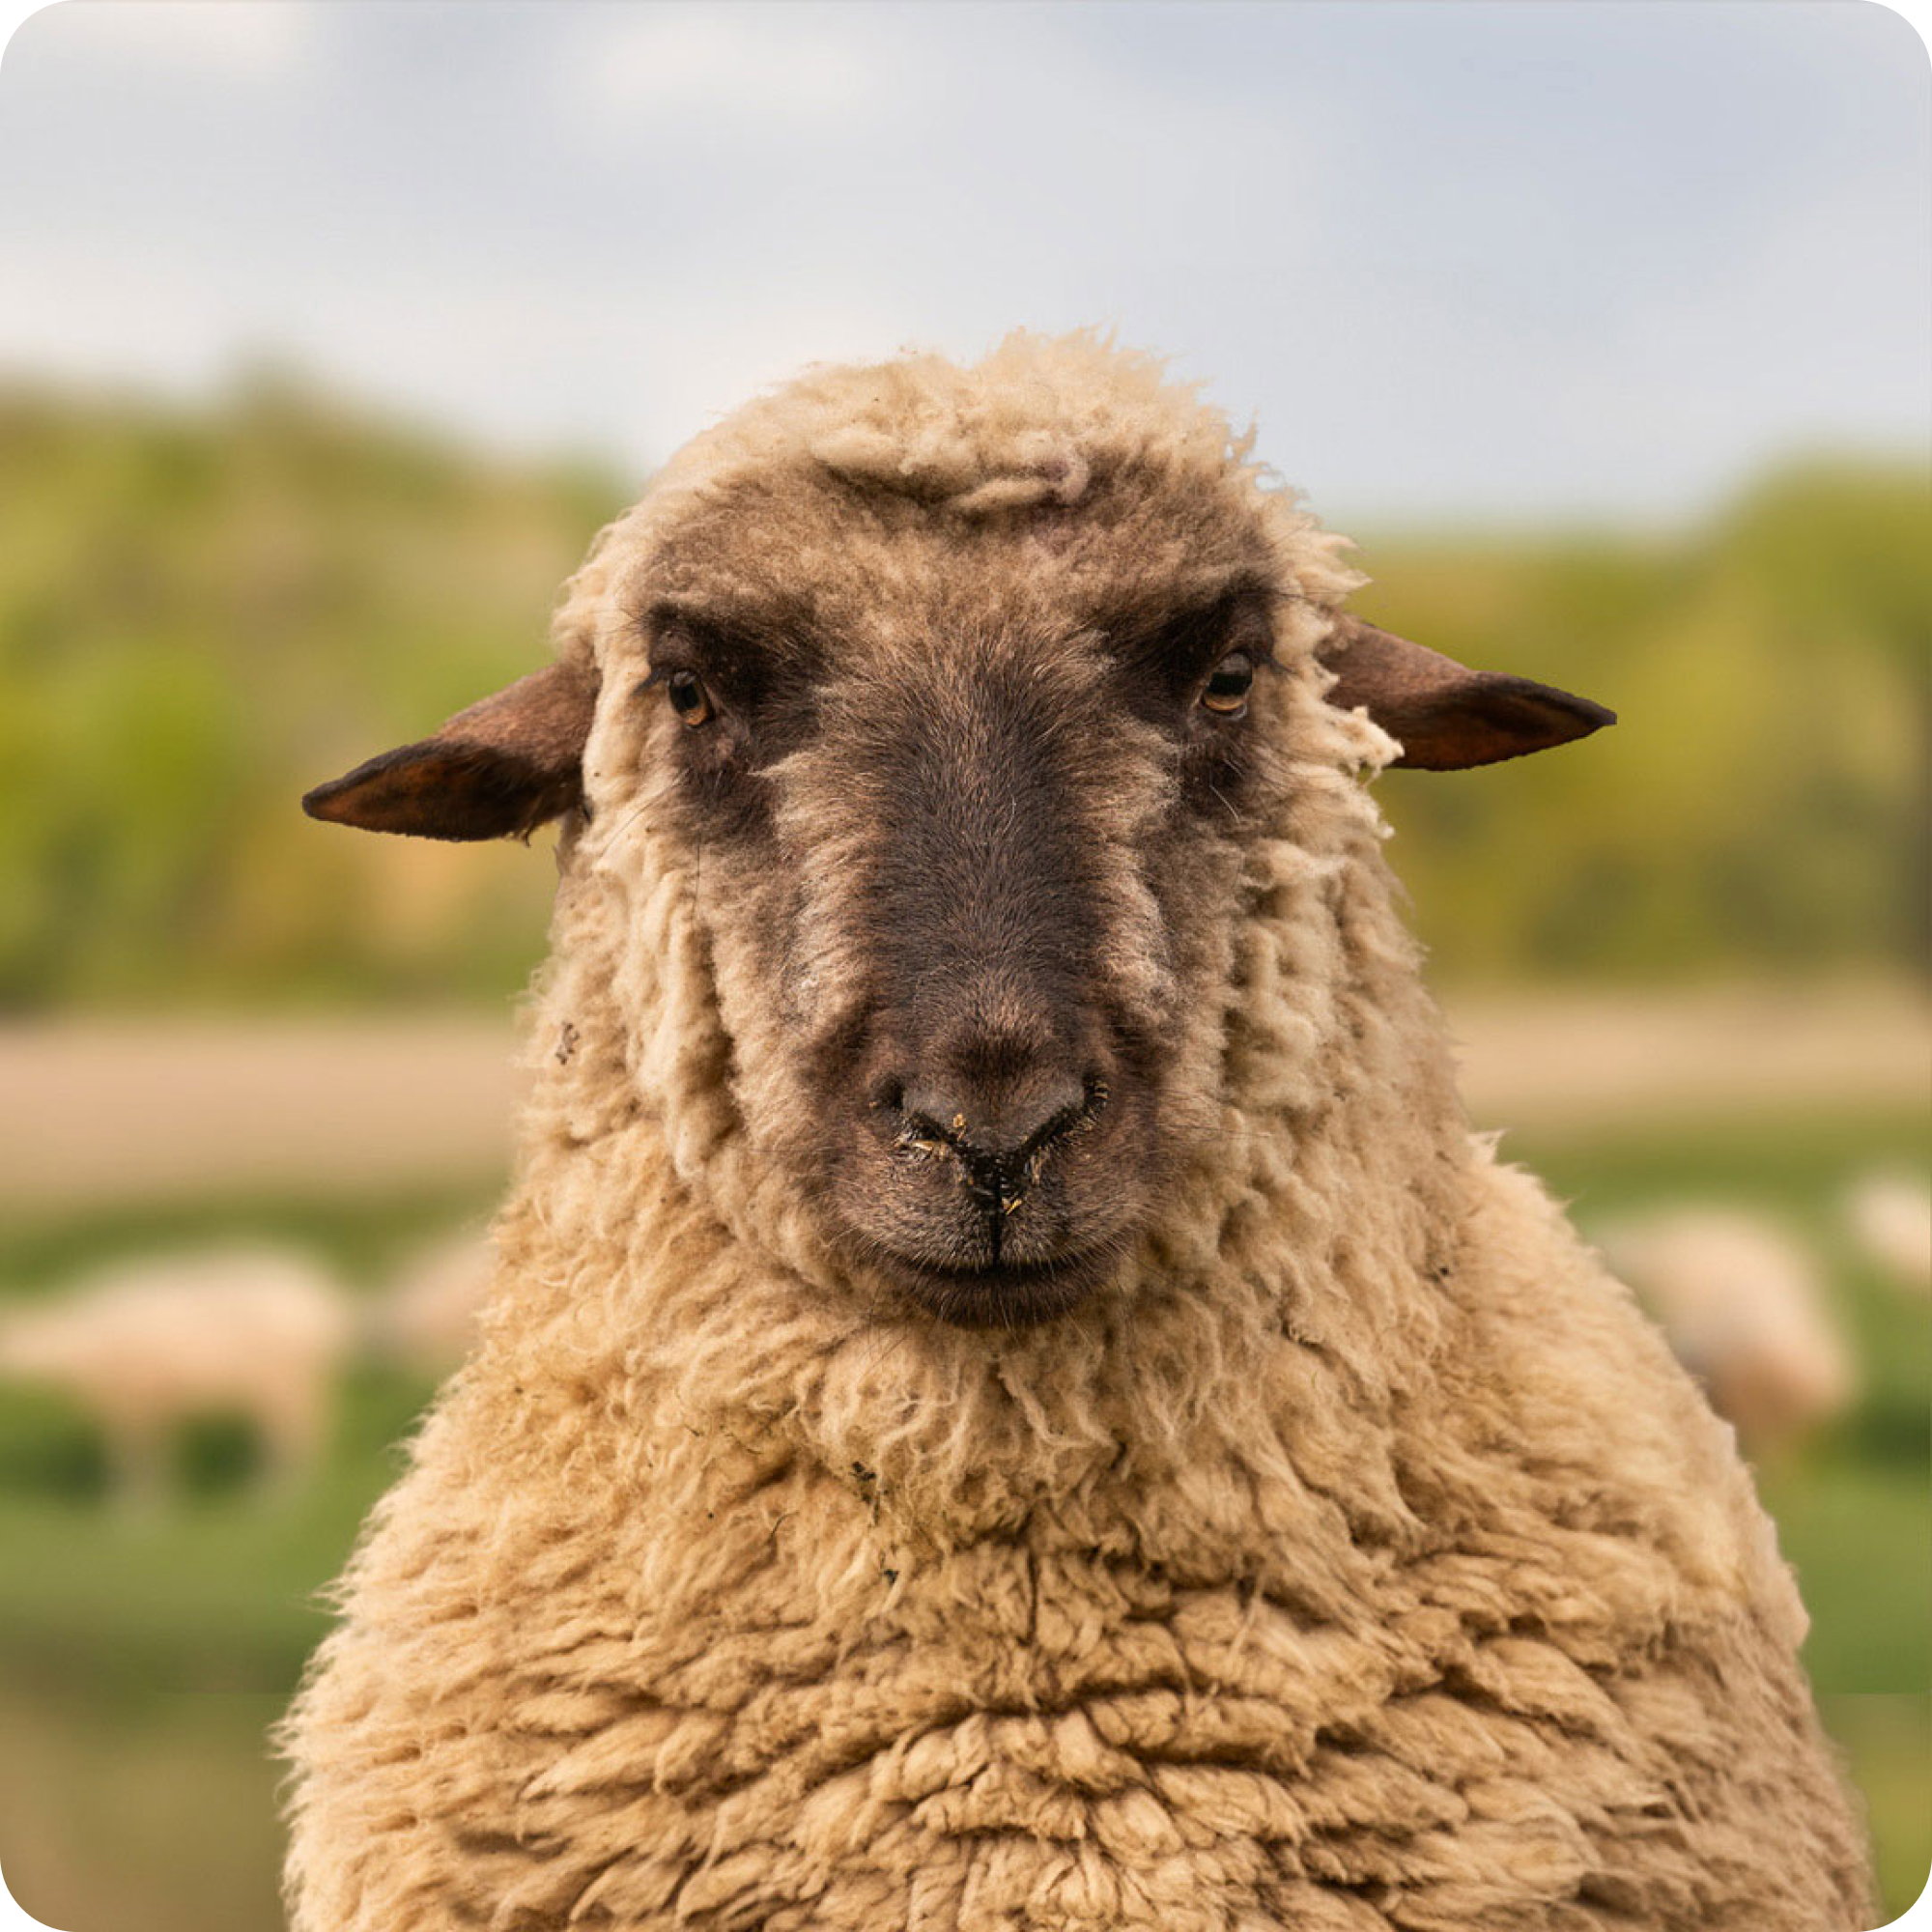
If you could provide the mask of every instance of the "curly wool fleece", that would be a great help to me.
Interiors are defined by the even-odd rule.
[[[1356,579],[1333,539],[1262,482],[1222,420],[1146,363],[1094,344],[1018,338],[970,371],[932,359],[811,376],[700,438],[600,542],[559,613],[558,651],[615,670],[653,544],[723,487],[792,462],[885,477],[961,518],[1080,499],[1090,473],[1129,461],[1247,507],[1278,562],[1276,719],[1296,748],[1293,795],[1248,846],[1220,1002],[1196,1018],[1197,1105],[1214,1122],[1123,1279],[1061,1319],[1014,1335],[958,1330],[848,1293],[801,1203],[744,1130],[739,1082],[756,1077],[765,994],[705,915],[699,877],[615,706],[601,709],[583,763],[594,814],[566,825],[553,946],[529,1033],[536,1076],[481,1350],[440,1402],[340,1586],[346,1618],[323,1647],[285,1731],[296,1769],[289,1889],[296,1932],[681,1926],[787,1932],[1162,1927],[1164,1932],[1849,1932],[1868,1924],[1864,1853],[1796,1660],[1804,1614],[1727,1432],[1538,1187],[1469,1137],[1358,772],[1391,751],[1367,719],[1325,706],[1313,652]]]

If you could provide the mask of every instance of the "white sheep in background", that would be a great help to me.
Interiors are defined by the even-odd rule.
[[[424,1374],[440,1377],[462,1363],[475,1341],[478,1319],[494,1266],[494,1250],[486,1237],[466,1230],[418,1251],[405,1262],[371,1313],[366,1333],[369,1345],[379,1358],[397,1361]]]
[[[1846,1410],[1858,1397],[1858,1378],[1852,1354],[1831,1311],[1818,1264],[1792,1233],[1761,1215],[1737,1208],[1686,1204],[1616,1224],[1603,1232],[1602,1248],[1614,1270],[1634,1288],[1660,1321],[1677,1355],[1704,1384],[1716,1408],[1735,1424],[1746,1445],[1757,1456],[1778,1456]]]
[[[335,1281],[306,1257],[265,1245],[128,1260],[107,1266],[57,1294],[0,1312],[0,1373],[64,1391],[98,1423],[126,1493],[153,1494],[162,1484],[169,1435],[186,1421],[214,1414],[244,1417],[258,1433],[270,1472],[288,1478],[310,1466],[325,1445],[337,1375],[353,1341],[355,1321]]]
[[[301,1932],[1852,1932],[1866,1925],[1867,1856],[1798,1662],[1804,1616],[1727,1428],[1543,1192],[1467,1131],[1444,1034],[1401,919],[1367,768],[1472,766],[1566,743],[1610,721],[1600,706],[1520,677],[1473,671],[1349,615],[1343,545],[1264,481],[1226,421],[1145,357],[1021,336],[969,370],[934,358],[812,374],[700,436],[599,543],[557,617],[557,663],[308,796],[315,815],[365,828],[472,838],[564,819],[553,949],[531,1013],[532,1093],[479,1345],[415,1440],[412,1469],[377,1510],[284,1738],[295,1763],[290,1922]]]
[[[1932,1291],[1932,1193],[1923,1180],[1896,1172],[1881,1172],[1864,1176],[1848,1190],[1843,1203],[1847,1225],[1861,1258],[1889,1282],[1923,1294]]]

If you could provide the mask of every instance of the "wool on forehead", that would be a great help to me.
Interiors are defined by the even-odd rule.
[[[770,516],[770,493],[804,486],[814,501],[806,514],[829,522],[831,497],[810,487],[840,483],[920,512],[929,533],[962,542],[1032,516],[1037,527],[1081,526],[1115,542],[1084,547],[1084,566],[1177,580],[1229,574],[1248,547],[1287,608],[1278,620],[1277,657],[1286,660],[1310,651],[1325,627],[1321,617],[1365,580],[1345,561],[1348,539],[1322,528],[1252,455],[1253,433],[1236,435],[1223,412],[1202,400],[1198,385],[1170,379],[1162,358],[1119,347],[1091,329],[1055,337],[1016,330],[981,360],[962,365],[931,354],[872,365],[818,366],[735,411],[673,454],[634,508],[606,529],[567,589],[554,629],[558,655],[585,661],[630,631],[669,532],[707,513],[745,508],[753,497]],[[1162,571],[1160,550],[1174,551],[1173,567]]]
[[[1213,473],[1245,456],[1222,415],[1201,402],[1192,386],[1167,382],[1159,358],[1114,347],[1089,331],[1055,338],[1015,331],[989,355],[964,368],[933,354],[872,366],[820,368],[743,409],[689,447],[686,456],[715,473],[742,462],[764,464],[806,455],[841,477],[884,487],[970,515],[1050,501],[1067,505],[1083,498],[1095,472],[1127,461],[1153,462]]]

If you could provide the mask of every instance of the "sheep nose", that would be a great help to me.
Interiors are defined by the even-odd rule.
[[[1047,1157],[1098,1111],[1106,1094],[1100,1082],[1060,1070],[1032,1068],[1006,1080],[963,1082],[914,1078],[903,1085],[897,1110],[901,1147],[947,1151],[958,1164],[970,1194],[988,1212],[1007,1213],[1018,1207]]]

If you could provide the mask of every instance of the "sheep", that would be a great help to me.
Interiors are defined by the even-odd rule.
[[[1611,721],[1599,706],[1521,677],[1470,671],[1342,610],[1363,579],[1212,410],[1151,360],[1093,339],[1016,336],[972,367],[930,356],[812,372],[707,429],[596,542],[557,610],[554,664],[307,795],[325,822],[444,838],[524,834],[559,817],[557,906],[526,1033],[532,1078],[479,1347],[438,1402],[338,1586],[341,1608],[279,1735],[292,1768],[287,1893],[295,1932],[605,1927],[1228,1932],[1846,1932],[1868,1923],[1867,1853],[1797,1661],[1804,1615],[1727,1429],[1539,1187],[1468,1131],[1364,779],[1386,764],[1451,770],[1561,745]]]
[[[17,1307],[0,1318],[0,1373],[60,1388],[86,1409],[101,1429],[124,1496],[140,1499],[159,1492],[169,1433],[198,1416],[228,1412],[246,1418],[260,1435],[271,1474],[290,1481],[311,1465],[324,1445],[336,1373],[351,1347],[355,1321],[334,1280],[303,1256],[267,1246],[234,1246],[114,1263],[49,1301]]]
[[[1747,1447],[1764,1456],[1781,1457],[1823,1424],[1843,1413],[1857,1396],[1857,1375],[1846,1343],[1832,1318],[1815,1262],[1789,1232],[1756,1213],[1719,1205],[1680,1205],[1619,1223],[1600,1236],[1610,1267],[1634,1288],[1656,1315],[1680,1360],[1700,1379],[1718,1412],[1735,1424]]]
[[[377,1358],[395,1361],[428,1375],[443,1376],[463,1360],[474,1342],[477,1319],[495,1262],[490,1244],[467,1230],[426,1247],[407,1262],[371,1316],[366,1341]]]
[[[1864,1175],[1846,1190],[1843,1206],[1846,1221],[1861,1257],[1889,1282],[1923,1294],[1932,1290],[1932,1194],[1923,1181],[1901,1173],[1879,1171]]]

